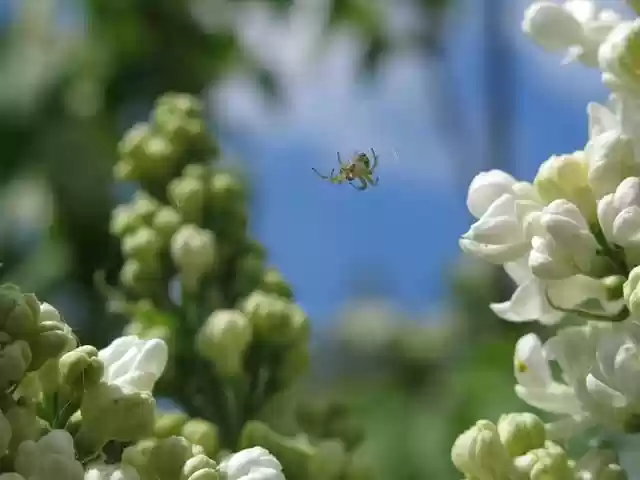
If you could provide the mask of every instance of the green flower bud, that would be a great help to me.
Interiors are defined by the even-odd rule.
[[[200,454],[193,457],[186,461],[182,470],[181,480],[219,480],[219,476],[216,470],[217,465],[215,462],[205,455]]]
[[[130,207],[134,215],[147,225],[149,225],[157,211],[161,208],[161,203],[148,193],[142,190],[139,190],[134,193]]]
[[[21,340],[17,340],[0,348],[0,388],[5,391],[9,386],[18,384],[24,377],[28,369],[32,359],[32,354],[28,342]]]
[[[640,282],[640,267],[635,267],[630,273],[628,279],[623,286],[623,293],[625,301],[632,315],[636,316],[640,314],[640,291],[638,287]]]
[[[178,412],[171,412],[169,413],[161,414],[156,419],[154,431],[154,436],[158,438],[166,438],[172,436],[180,435],[182,428],[189,419],[188,415]]]
[[[144,226],[124,236],[122,243],[122,250],[125,257],[138,260],[143,264],[155,262],[161,248],[161,240],[156,231],[148,227]]]
[[[154,125],[158,130],[173,140],[183,143],[188,141],[196,137],[204,136],[206,129],[203,119],[203,110],[202,105],[199,100],[192,96],[187,94],[170,93],[164,95],[157,100],[152,117]]]
[[[497,429],[490,421],[480,420],[472,427],[457,438],[452,448],[451,457],[453,463],[457,469],[468,477],[480,480],[509,480],[512,466],[509,454],[501,442]]]
[[[124,449],[121,458],[121,464],[133,467],[138,473],[143,480],[153,476],[154,474],[150,467],[150,460],[151,453],[160,440],[157,439],[144,439],[131,446]]]
[[[77,346],[77,339],[68,325],[57,321],[42,321],[38,326],[37,335],[30,340],[30,344],[32,355],[32,360],[29,368],[31,372],[42,367],[47,360],[59,358],[63,354],[72,350]]]
[[[193,444],[202,446],[205,454],[210,457],[214,457],[218,452],[220,448],[219,433],[218,427],[214,424],[203,419],[190,419],[182,428],[182,436]]]
[[[165,136],[154,133],[147,123],[138,123],[126,132],[118,147],[121,158],[120,163],[126,165],[118,167],[119,172],[115,172],[117,176],[132,180],[139,180],[163,178],[169,174],[175,164],[177,153],[173,145]]]
[[[161,273],[159,264],[155,262],[141,262],[135,259],[127,259],[124,263],[120,273],[120,280],[123,286],[143,296],[157,290],[161,277]]]
[[[33,333],[39,320],[40,312],[40,304],[37,299],[33,294],[23,294],[18,287],[8,284],[0,286],[0,329],[15,338],[25,338]]]
[[[624,285],[626,281],[625,277],[618,275],[614,275],[604,278],[601,280],[606,289],[606,297],[607,301],[615,301],[623,298],[624,294]]]
[[[138,214],[131,206],[126,204],[116,206],[112,212],[111,216],[109,229],[111,234],[120,238],[129,233],[134,231],[144,225],[143,219]]]
[[[174,209],[168,206],[164,206],[157,211],[153,219],[152,226],[160,238],[164,243],[168,244],[171,238],[182,224],[182,219],[179,213]]]
[[[215,172],[211,178],[209,185],[209,193],[214,210],[228,211],[236,207],[243,205],[245,200],[245,190],[241,181],[232,174],[225,172]]]
[[[183,176],[174,179],[169,183],[167,193],[172,204],[175,208],[187,222],[199,222],[203,214],[204,205],[206,196],[205,184],[197,179]]]
[[[185,438],[177,436],[172,436],[158,441],[151,451],[149,457],[149,468],[155,473],[158,480],[174,480],[179,479],[183,468],[188,459],[192,457],[191,446]]]
[[[153,432],[155,421],[155,401],[150,393],[135,391],[124,391],[117,385],[102,382],[86,390],[80,409],[82,416],[82,424],[77,436],[78,449],[86,453],[92,453],[98,451],[107,441],[114,440],[122,442],[132,442],[148,436]]]
[[[264,275],[264,257],[257,253],[250,252],[239,259],[236,264],[235,284],[234,286],[236,294],[241,297],[245,296],[258,288],[262,282]]]
[[[260,290],[264,291],[264,292],[280,296],[287,299],[292,300],[293,298],[293,293],[291,287],[284,279],[280,272],[274,268],[269,268],[264,271],[261,283]]]
[[[294,343],[300,341],[306,341],[309,334],[309,322],[305,314],[294,304],[281,297],[257,291],[246,298],[242,306],[242,310],[253,325],[255,336],[264,340],[281,345]]]
[[[531,480],[566,479],[571,479],[575,478],[571,463],[563,449],[552,442],[547,441],[544,447],[535,449],[530,451],[525,455],[517,457],[514,461],[515,468],[518,473],[528,475]]]
[[[239,375],[242,370],[242,362],[244,354],[252,339],[252,327],[248,319],[242,312],[235,310],[216,310],[208,317],[198,333],[196,343],[197,349],[202,356],[212,361],[217,371],[223,376],[232,377]]]
[[[124,159],[116,162],[113,168],[113,176],[116,180],[125,181],[134,181],[138,179],[137,172],[135,168],[130,159]]]
[[[59,361],[60,377],[61,384],[65,386],[69,391],[78,394],[99,383],[104,373],[104,364],[98,357],[98,352],[96,348],[88,345],[79,347],[74,350],[63,355]]]
[[[28,479],[46,479],[50,478],[70,480],[84,480],[84,470],[81,463],[76,460],[73,439],[66,430],[53,430],[37,441],[25,440],[18,448],[15,460],[15,470]]]
[[[214,265],[216,250],[216,246],[215,237],[212,231],[201,228],[195,225],[188,224],[181,227],[172,237],[170,253],[173,260],[181,275],[181,279],[187,288],[192,289],[196,287],[201,277],[210,271]]]
[[[211,176],[211,172],[207,165],[203,164],[193,163],[186,166],[185,167],[182,173],[182,176],[194,179],[204,183],[208,182]]]
[[[513,413],[500,416],[497,427],[500,438],[511,457],[515,457],[526,453],[531,450],[543,447],[546,439],[545,426],[543,422],[536,415],[529,413]]]
[[[596,221],[596,200],[588,181],[588,161],[583,152],[575,152],[571,154],[551,157],[541,165],[534,181],[534,185],[541,199],[548,203],[558,199],[565,199],[577,206],[585,218],[590,222]]]
[[[40,437],[42,429],[42,425],[36,414],[36,410],[34,405],[30,403],[20,403],[9,408],[5,414],[5,419],[9,422],[11,433],[9,443],[9,452],[15,452],[19,445],[28,440],[35,440]]]

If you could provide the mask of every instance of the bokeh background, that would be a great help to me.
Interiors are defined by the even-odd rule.
[[[366,448],[383,479],[458,479],[449,462],[449,448],[457,434],[481,416],[495,420],[501,412],[524,408],[512,391],[511,355],[515,338],[535,326],[509,325],[494,318],[487,303],[507,298],[513,288],[501,273],[461,257],[456,240],[471,222],[465,206],[466,186],[476,172],[499,167],[527,180],[533,178],[539,164],[550,155],[581,149],[587,137],[586,104],[607,98],[597,73],[578,65],[560,66],[560,58],[541,51],[519,31],[527,0],[0,0],[0,276],[57,305],[85,342],[103,346],[122,328],[108,316],[94,285],[94,272],[104,269],[112,280],[121,265],[116,241],[107,234],[110,209],[132,193],[112,184],[111,173],[117,140],[131,124],[146,117],[155,97],[166,91],[184,91],[205,97],[211,126],[226,157],[238,162],[249,174],[253,193],[252,230],[268,251],[270,260],[293,286],[297,300],[313,320],[313,369],[305,382],[308,394],[337,397],[353,406],[367,430]],[[373,147],[380,155],[380,186],[363,192],[321,181],[310,169],[331,170],[339,150],[343,156]]]

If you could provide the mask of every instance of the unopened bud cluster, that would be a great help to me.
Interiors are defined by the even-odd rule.
[[[306,370],[309,359],[309,318],[294,302],[292,290],[281,274],[268,264],[264,248],[247,232],[248,212],[246,188],[241,178],[230,170],[222,168],[211,141],[202,138],[206,129],[199,100],[189,95],[168,94],[158,100],[148,122],[134,126],[122,140],[116,177],[138,181],[139,188],[129,203],[116,207],[112,216],[111,233],[119,238],[124,260],[120,277],[120,291],[114,301],[127,303],[124,309],[131,317],[125,333],[143,338],[162,338],[169,348],[166,372],[158,385],[158,391],[174,400],[193,416],[166,414],[157,420],[153,439],[163,445],[171,439],[173,447],[187,451],[180,438],[200,447],[206,455],[217,460],[225,452],[256,446],[269,447],[267,440],[246,442],[246,430],[268,405],[278,401]],[[296,467],[282,464],[289,480],[311,478],[295,474]],[[343,448],[345,460],[349,458],[348,449],[340,439],[332,438],[337,448]],[[184,466],[180,460],[169,470],[176,472]],[[149,479],[160,473],[147,472]],[[110,392],[105,391],[101,398],[108,398]]]

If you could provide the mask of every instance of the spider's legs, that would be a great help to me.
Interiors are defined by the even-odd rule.
[[[341,167],[344,166],[343,162],[341,160],[340,154],[341,153],[337,152],[337,158],[338,162]]]
[[[366,181],[361,178],[357,179],[360,181],[360,186],[357,186],[355,185],[351,182],[349,182],[352,187],[358,190],[362,191],[367,189],[367,185]]]
[[[327,180],[331,179],[332,176],[333,178],[334,170],[336,169],[332,169],[330,175],[326,176],[321,174],[314,168],[311,169],[321,178]]]
[[[375,186],[378,185],[379,181],[379,176],[376,176],[375,179],[370,175],[367,178],[367,179],[369,182],[371,184]]]
[[[373,173],[376,168],[377,168],[378,164],[378,157],[373,148],[371,148],[372,155],[373,159],[373,163],[371,169],[369,170]]]

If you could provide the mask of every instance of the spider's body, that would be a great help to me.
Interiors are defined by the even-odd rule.
[[[337,158],[340,168],[337,174],[334,175],[335,170],[334,168],[328,176],[322,175],[314,168],[313,171],[322,178],[336,184],[347,182],[353,187],[358,190],[366,190],[369,185],[376,186],[379,181],[379,177],[373,177],[376,168],[378,163],[378,158],[373,148],[371,151],[372,154],[373,164],[371,164],[371,160],[367,154],[363,153],[357,153],[349,163],[343,163],[338,152]],[[359,181],[359,186],[353,184],[354,181]]]

